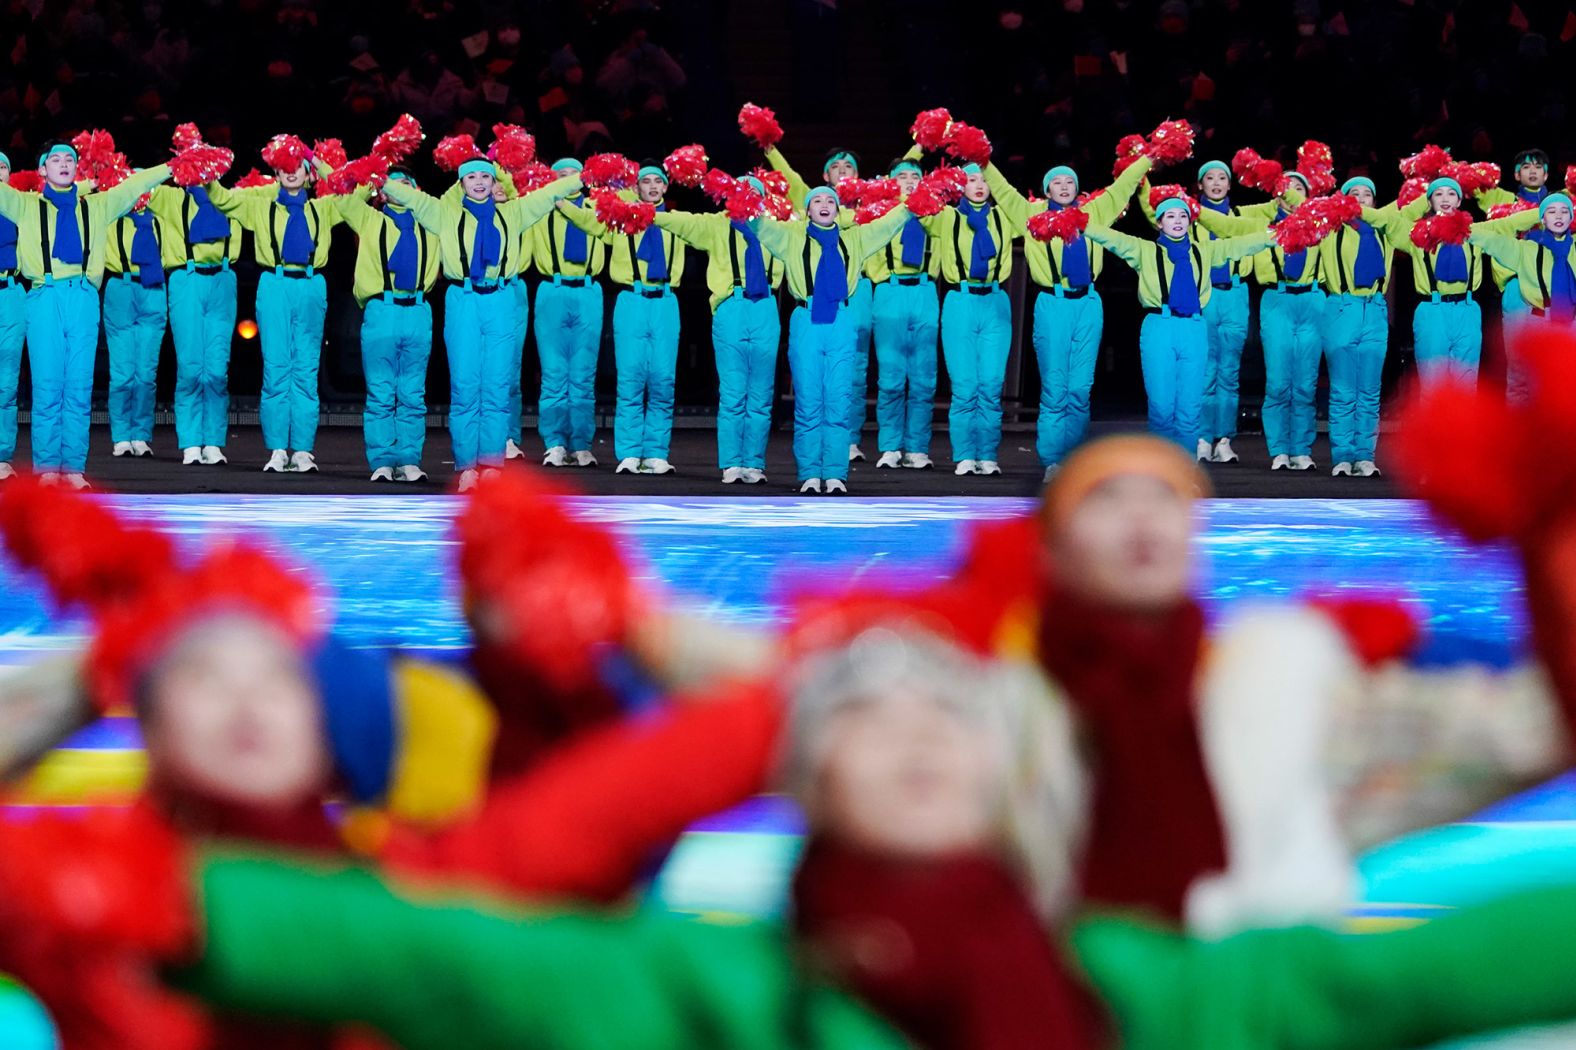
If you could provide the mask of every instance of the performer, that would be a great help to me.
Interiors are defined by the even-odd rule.
[[[76,184],[77,152],[70,144],[58,141],[47,144],[38,159],[44,186],[40,193],[19,192],[7,184],[0,185],[0,215],[17,225],[17,265],[30,287],[26,301],[27,340],[32,380],[32,445],[35,470],[48,480],[61,481],[79,490],[89,487],[84,475],[88,448],[93,370],[99,335],[100,307],[98,290],[105,267],[105,234],[111,222],[130,211],[140,197],[170,176],[166,164],[136,172],[111,189],[98,193],[81,192]]]
[[[427,300],[439,275],[440,251],[436,237],[418,224],[413,211],[386,198],[370,204],[371,188],[363,187],[339,199],[343,220],[357,232],[358,244],[354,293],[364,312],[360,343],[368,398],[364,413],[364,431],[371,481],[419,482],[427,477],[420,465],[426,430],[425,388],[433,334],[431,307]],[[387,178],[417,186],[414,177],[407,167],[392,167]]]
[[[599,240],[590,240],[584,231],[556,209],[532,231],[532,249],[536,269],[545,277],[536,294],[534,326],[542,372],[538,428],[545,447],[543,465],[589,467],[598,464],[592,450],[595,431],[595,380],[602,333],[603,291],[596,278],[606,264],[606,246]],[[552,165],[559,179],[577,178],[583,166],[577,159],[563,158]],[[577,192],[566,197],[570,207],[586,207],[585,198]]]
[[[854,388],[850,374],[858,354],[857,315],[848,298],[867,259],[898,235],[909,213],[902,204],[871,224],[846,228],[838,226],[839,201],[835,189],[823,185],[807,194],[807,220],[784,222],[769,218],[754,220],[761,245],[785,264],[788,288],[798,302],[790,321],[789,356],[795,392],[794,449],[802,492],[827,493],[847,493],[848,468],[848,398]]]
[[[1470,240],[1515,275],[1517,286],[1526,303],[1527,320],[1521,323],[1567,325],[1576,319],[1576,280],[1571,253],[1572,202],[1565,192],[1545,195],[1536,212],[1541,226],[1519,238],[1512,233],[1494,230],[1489,223],[1475,225]]]
[[[783,264],[762,249],[759,237],[748,223],[732,220],[724,213],[696,214],[665,210],[656,214],[656,225],[708,254],[707,279],[713,318],[712,334],[719,384],[718,433],[718,462],[724,484],[765,482],[765,469],[780,333],[780,319],[774,294],[783,279]],[[739,179],[764,198],[766,191],[760,180],[747,175]]]
[[[1087,238],[1117,255],[1139,274],[1139,301],[1146,314],[1140,333],[1140,350],[1151,431],[1192,451],[1197,447],[1209,348],[1203,312],[1214,292],[1210,278],[1213,269],[1253,255],[1273,243],[1269,233],[1250,234],[1219,240],[1205,240],[1188,237],[1194,221],[1193,203],[1182,197],[1169,197],[1153,206],[1160,236],[1152,242],[1092,224],[1084,230]]]
[[[18,228],[15,222],[0,215],[0,482],[14,476],[13,460],[15,453],[18,420],[17,395],[26,325],[26,292],[19,278],[17,253]],[[10,184],[12,163],[4,153],[0,153],[0,184]]]
[[[444,275],[451,282],[446,291],[444,340],[448,351],[451,379],[450,427],[462,492],[476,486],[481,466],[503,463],[509,427],[509,369],[516,360],[517,308],[505,283],[513,262],[507,251],[518,244],[519,231],[531,229],[551,212],[558,197],[580,191],[578,169],[537,190],[501,204],[494,199],[495,165],[479,156],[460,165],[456,174],[464,192],[461,200],[433,198],[405,180],[393,179],[383,187],[388,201],[408,209],[425,229],[439,237]],[[538,323],[540,327],[542,298],[538,295]]]
[[[1478,205],[1486,214],[1493,208],[1521,202],[1538,206],[1549,195],[1548,178],[1551,165],[1547,153],[1540,149],[1526,149],[1516,154],[1512,169],[1515,184],[1512,189],[1495,186],[1478,190],[1474,197]],[[1507,353],[1506,394],[1513,401],[1524,401],[1528,394],[1522,368],[1511,354],[1511,347],[1515,344],[1510,328],[1528,315],[1532,299],[1524,294],[1515,271],[1495,257],[1491,259],[1491,275],[1501,294],[1502,337]]]
[[[178,253],[166,239],[164,226],[146,201],[140,198],[133,210],[110,226],[105,261],[109,282],[104,290],[103,319],[110,368],[109,409],[113,456],[151,456],[156,372],[168,315],[165,266],[179,266]]]
[[[674,293],[684,271],[684,243],[673,234],[653,225],[637,237],[618,235],[597,221],[593,210],[561,201],[558,209],[570,222],[609,247],[608,273],[614,283],[622,287],[614,304],[613,327],[617,385],[617,406],[614,431],[616,473],[668,474],[675,471],[668,459],[673,421],[674,387],[680,326],[678,303]],[[668,176],[661,167],[647,165],[638,169],[638,199],[654,205],[659,214],[667,211]]]
[[[1053,476],[1062,459],[1085,437],[1089,419],[1089,401],[1103,328],[1103,303],[1094,284],[1102,269],[1104,252],[1095,242],[1081,236],[1068,241],[1025,242],[1030,275],[1040,289],[1034,304],[1033,340],[1041,378],[1041,387],[1036,446],[1046,481]],[[1082,208],[1093,225],[1110,227],[1120,217],[1153,163],[1143,156],[1127,168],[1111,185],[1080,205],[1078,173],[1068,166],[1051,167],[1042,178],[1041,190],[1047,200],[1030,204],[991,163],[983,169],[994,199],[1023,237],[1030,217],[1038,212]]]
[[[261,269],[256,304],[263,365],[263,378],[259,412],[265,446],[271,451],[264,472],[313,472],[318,469],[313,451],[320,413],[318,382],[327,304],[326,283],[320,271],[328,264],[332,228],[342,220],[335,196],[313,197],[309,189],[314,181],[310,149],[294,135],[278,135],[262,151],[263,160],[274,170],[276,184],[229,190],[215,181],[205,188],[211,204],[252,232],[255,260]]]

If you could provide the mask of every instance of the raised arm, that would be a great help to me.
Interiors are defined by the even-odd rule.
[[[763,248],[771,254],[786,261],[794,251],[799,238],[808,236],[804,229],[804,221],[780,221],[767,216],[763,216],[750,222]]]
[[[810,186],[789,163],[777,148],[773,146],[766,149],[764,155],[772,169],[781,173],[787,178],[789,189],[789,199],[796,211],[802,214],[806,205]]]
[[[1198,222],[1217,237],[1228,238],[1264,233],[1267,228],[1266,220],[1259,217],[1238,216],[1217,212],[1201,206]]]
[[[443,202],[401,179],[391,179],[385,184],[384,193],[393,202],[409,209],[419,223],[430,232],[440,235],[444,224],[445,208]]]
[[[107,218],[115,219],[131,211],[139,198],[167,180],[171,174],[168,165],[162,164],[133,173],[116,186],[102,193]]]
[[[1538,226],[1540,218],[1538,209],[1526,209],[1498,219],[1481,221],[1472,224],[1471,233],[1474,239],[1484,235],[1502,235],[1514,236]]]
[[[857,246],[858,260],[861,264],[867,259],[881,250],[899,234],[910,215],[905,205],[900,204],[884,216],[868,224],[853,228],[857,235]],[[1006,246],[1000,246],[1000,250],[1011,250]]]
[[[1274,245],[1274,239],[1268,231],[1233,237],[1201,243],[1207,268],[1254,255]]]
[[[1132,197],[1141,185],[1148,187],[1147,173],[1152,169],[1152,159],[1141,156],[1108,186],[1105,192],[1095,197],[1082,207],[1089,216],[1092,223],[1108,227],[1115,222],[1127,207]],[[1144,195],[1146,206],[1148,193],[1146,188]],[[1146,210],[1146,218],[1150,213]]]
[[[37,208],[33,202],[38,195],[24,193],[13,188],[8,184],[0,182],[0,215],[15,224],[21,222],[30,208]]]
[[[582,188],[581,176],[577,173],[556,180],[522,196],[506,202],[498,206],[508,217],[518,221],[522,229],[531,227],[551,213],[559,200],[572,195]],[[576,209],[584,212],[588,209]]]
[[[1147,246],[1152,245],[1153,242],[1116,231],[1108,227],[1091,223],[1084,229],[1084,235],[1112,253],[1132,267],[1136,269],[1140,266]]]
[[[366,236],[369,231],[375,231],[382,218],[381,214],[369,204],[372,191],[371,185],[361,185],[356,187],[349,193],[339,197],[337,202],[340,215],[343,221],[357,232],[358,236]]]
[[[614,239],[612,231],[596,218],[593,208],[570,206],[561,206],[563,201],[555,201],[554,204],[567,221],[584,231],[589,236],[610,244]]]
[[[716,221],[724,217],[717,214],[704,214],[676,211],[658,212],[654,220],[657,227],[672,233],[681,240],[699,249],[710,251],[716,246]]]
[[[1004,213],[1013,226],[1023,226],[1027,223],[1029,207],[1026,199],[999,170],[993,163],[987,163],[982,170],[996,204]]]

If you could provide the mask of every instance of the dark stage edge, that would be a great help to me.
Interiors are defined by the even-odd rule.
[[[130,493],[430,494],[448,492],[455,481],[448,435],[442,428],[430,428],[423,465],[431,477],[425,484],[370,483],[360,429],[352,427],[325,427],[319,431],[316,455],[320,470],[309,475],[262,473],[266,453],[257,427],[235,427],[226,450],[230,463],[219,467],[181,466],[172,427],[159,427],[154,435],[154,458],[113,458],[107,427],[93,427],[88,478],[101,490]],[[721,485],[713,429],[678,429],[674,434],[670,459],[678,472],[667,476],[615,475],[611,433],[599,431],[594,451],[601,463],[597,468],[555,470],[559,479],[588,495],[778,497],[798,493],[789,432],[775,431],[768,447],[767,483]],[[849,480],[851,497],[1031,496],[1039,490],[1042,473],[1033,450],[1033,430],[1010,430],[1003,439],[1000,477],[954,476],[951,462],[940,458],[932,471],[875,469],[874,429],[864,433],[867,462],[853,464]],[[1239,498],[1389,498],[1398,494],[1387,478],[1331,478],[1327,447],[1322,436],[1314,451],[1319,470],[1300,473],[1270,471],[1262,437],[1246,434],[1235,444],[1244,461],[1235,465],[1209,465],[1208,472],[1217,496]],[[28,427],[22,426],[16,460],[19,468],[30,462]],[[1140,425],[1099,424],[1096,434],[1142,429]],[[539,463],[540,449],[534,438],[526,447],[531,463]],[[941,430],[933,447],[945,457],[947,436]]]

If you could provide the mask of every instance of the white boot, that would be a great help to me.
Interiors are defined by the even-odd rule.
[[[1297,471],[1304,471],[1314,469],[1315,463],[1311,456],[1292,456],[1289,463],[1290,469]]]
[[[1270,470],[1278,470],[1289,469],[1290,465],[1290,457],[1284,454],[1273,457]]]
[[[92,487],[82,473],[78,472],[65,473],[61,477],[61,483],[68,487],[77,491],[83,491],[88,490]]]
[[[1052,481],[1060,469],[1060,464],[1053,464],[1046,467],[1042,479],[1042,484],[1047,484]]]
[[[877,469],[894,468],[899,468],[902,464],[902,454],[896,451],[881,452],[876,464]]]
[[[315,457],[311,452],[297,451],[290,459],[290,470],[297,472],[316,472],[318,468],[315,462]]]
[[[386,466],[376,468],[371,474],[370,479],[373,482],[394,482],[395,476],[393,468]]]
[[[744,469],[739,467],[727,467],[722,474],[722,484],[733,484],[743,480],[745,473]]]
[[[563,446],[555,446],[546,450],[543,460],[543,466],[552,467],[564,467],[568,465],[568,452]]]
[[[112,449],[112,456],[117,457],[122,457],[134,454],[131,442],[122,441],[114,443]]]
[[[847,488],[845,483],[840,479],[828,479],[825,484],[825,490],[827,494],[847,494]]]
[[[153,450],[148,442],[139,440],[131,442],[132,452],[135,457],[148,457],[153,455]]]
[[[477,485],[480,478],[480,474],[475,468],[464,470],[460,475],[457,488],[460,493],[467,493],[474,489]]]
[[[511,438],[506,443],[506,449],[505,456],[506,460],[518,459],[525,458],[525,453],[519,446],[515,440]]]
[[[979,475],[998,475],[1002,473],[1001,469],[997,461],[987,460],[980,460],[975,467],[975,473]]]
[[[822,481],[818,478],[812,478],[803,482],[800,489],[800,493],[811,493],[820,494],[822,491]]]
[[[757,484],[765,482],[767,478],[763,470],[759,468],[743,468],[742,480],[747,484]]]
[[[1372,460],[1363,460],[1357,462],[1354,466],[1354,473],[1358,476],[1366,477],[1381,476],[1381,471]]]
[[[1199,462],[1213,462],[1213,448],[1210,442],[1206,439],[1201,438],[1197,440],[1196,449],[1196,460]]]
[[[264,472],[284,472],[290,469],[288,453],[280,448],[272,451],[269,459],[263,468]]]
[[[1221,438],[1216,442],[1213,452],[1213,461],[1217,463],[1233,463],[1239,461],[1239,456],[1233,449],[1229,438]]]
[[[0,460],[0,481],[7,480],[15,476],[15,470],[11,463]]]
[[[400,466],[395,472],[396,480],[409,483],[424,481],[429,476],[418,465],[412,464]]]
[[[913,469],[932,469],[933,461],[927,453],[905,453],[902,462],[903,467]]]
[[[970,475],[976,473],[977,464],[975,460],[969,459],[965,459],[956,463],[954,474],[958,476]]]
[[[593,453],[588,450],[579,450],[573,453],[575,465],[578,467],[584,468],[596,466],[598,462]]]
[[[865,454],[856,442],[849,445],[849,462],[864,461],[866,458]]]
[[[202,449],[199,447],[187,447],[183,452],[182,465],[202,465]]]
[[[642,461],[640,468],[642,473],[661,475],[674,473],[676,469],[668,460],[660,458],[649,458]]]
[[[221,447],[208,445],[201,448],[201,463],[210,466],[228,463]]]
[[[619,461],[615,468],[615,474],[630,473],[632,474],[640,472],[640,460],[635,457],[627,457]]]
[[[1343,462],[1337,463],[1332,469],[1331,476],[1351,476],[1353,472],[1351,462]]]
[[[44,472],[37,476],[41,485],[53,487],[59,485],[61,476],[58,472]]]

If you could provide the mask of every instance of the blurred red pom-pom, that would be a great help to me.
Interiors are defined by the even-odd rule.
[[[638,180],[639,165],[625,156],[614,153],[602,153],[586,159],[581,175],[582,182],[587,187],[621,189],[634,186]]]
[[[1443,245],[1463,245],[1471,232],[1472,220],[1469,214],[1459,210],[1447,215],[1429,215],[1417,220],[1411,231],[1411,239],[1414,245],[1426,252],[1432,252]]]
[[[176,127],[172,135],[172,146],[175,151],[179,152],[202,143],[202,137],[198,126],[194,123],[181,123]]]
[[[20,192],[40,192],[44,183],[43,178],[36,169],[20,169],[12,172],[8,184],[13,189]]]
[[[613,231],[630,236],[641,234],[652,225],[655,215],[655,206],[645,201],[628,201],[611,189],[597,189],[591,195],[597,220]]]
[[[1078,239],[1088,226],[1089,216],[1080,208],[1074,207],[1054,211],[1048,209],[1031,216],[1028,223],[1029,234],[1036,240],[1045,241],[1056,239],[1066,242]]]
[[[376,153],[349,161],[335,169],[323,182],[329,193],[339,195],[347,194],[362,185],[382,186],[387,179],[390,165],[387,158]]]
[[[898,206],[899,201],[895,199],[881,199],[859,204],[855,212],[855,221],[857,225],[864,225],[877,220],[889,213]]]
[[[991,155],[991,143],[982,129],[960,122],[954,122],[948,131],[944,145],[947,152],[965,163],[971,163],[983,166],[989,162]]]
[[[484,155],[475,143],[473,137],[468,134],[444,137],[435,147],[433,151],[434,161],[441,170],[454,173],[464,163],[471,160],[485,159]]]
[[[1452,163],[1449,152],[1438,145],[1430,144],[1417,153],[1404,158],[1399,163],[1399,169],[1406,178],[1421,178],[1426,182],[1436,178],[1446,165]]]
[[[1429,180],[1419,177],[1406,178],[1399,190],[1397,201],[1400,206],[1404,207],[1425,194]]]
[[[312,155],[315,160],[324,164],[330,169],[337,169],[348,161],[348,154],[340,139],[334,138],[316,140],[312,148]]]
[[[922,148],[928,151],[940,149],[946,142],[949,129],[953,122],[950,112],[945,108],[936,108],[921,112],[916,117],[910,129],[913,141]]]
[[[738,114],[738,125],[742,133],[756,143],[758,147],[764,150],[775,146],[783,138],[783,131],[771,109],[746,102]]]
[[[274,184],[275,180],[273,176],[262,172],[254,167],[236,181],[235,188],[244,189]]]
[[[760,216],[765,209],[766,199],[747,184],[738,181],[726,197],[726,211],[731,221],[746,222]]]
[[[1506,468],[1519,462],[1524,448],[1525,424],[1501,395],[1478,392],[1477,385],[1447,377],[1411,394],[1405,400],[1392,450],[1403,487],[1408,494],[1428,501],[1434,513],[1471,538],[1482,541],[1520,533],[1531,523],[1534,513],[1521,470]]]
[[[708,171],[708,159],[704,146],[696,143],[675,149],[663,160],[663,168],[674,183],[683,186],[693,188],[701,184]]]
[[[1157,167],[1179,163],[1193,156],[1195,130],[1187,120],[1165,121],[1151,133],[1146,142],[1145,152]]]
[[[234,159],[234,153],[226,148],[199,143],[176,154],[169,163],[173,184],[182,187],[205,185],[220,179],[229,171]]]
[[[261,152],[262,159],[274,171],[295,171],[311,157],[311,151],[303,140],[293,134],[280,134],[273,137]]]
[[[391,165],[400,163],[413,155],[420,145],[424,137],[422,127],[415,117],[408,113],[401,115],[390,129],[378,135],[373,142],[372,152],[387,159]]]
[[[1537,210],[1539,206],[1534,202],[1518,197],[1513,201],[1493,206],[1488,209],[1486,216],[1488,220],[1498,220],[1523,211]]]
[[[533,161],[516,170],[511,171],[511,178],[514,180],[517,192],[523,194],[542,188],[558,178],[556,172],[544,162]]]
[[[723,202],[734,190],[737,180],[723,170],[716,168],[712,168],[705,173],[699,184],[702,191],[713,200],[719,203]]]

